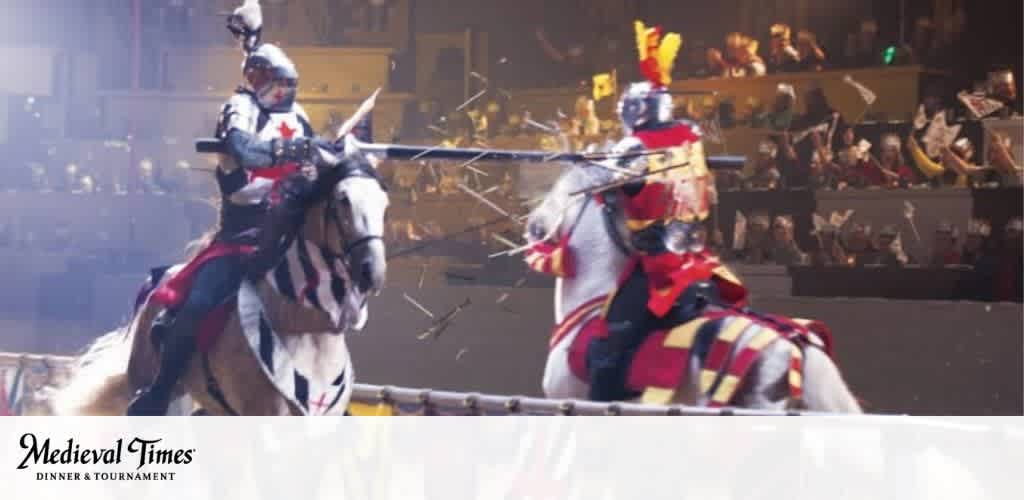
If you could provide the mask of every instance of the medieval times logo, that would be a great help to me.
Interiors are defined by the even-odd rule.
[[[174,449],[160,446],[162,439],[147,440],[137,437],[131,440],[117,439],[110,447],[86,449],[72,439],[68,439],[64,444],[51,444],[51,438],[40,441],[35,434],[27,433],[21,436],[20,445],[26,454],[16,469],[23,470],[38,465],[55,465],[74,466],[79,471],[35,472],[36,480],[49,481],[170,481],[175,479],[175,472],[143,470],[156,466],[186,465],[192,463],[196,449]],[[122,464],[134,465],[135,470],[130,472],[116,472],[97,470],[80,470],[85,466],[107,466]]]

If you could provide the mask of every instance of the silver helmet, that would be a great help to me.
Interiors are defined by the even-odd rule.
[[[294,64],[280,48],[268,43],[260,45],[248,54],[243,64],[243,74],[250,90],[256,97],[261,108],[270,112],[285,112],[291,110],[297,93],[298,74]]]
[[[635,130],[646,128],[671,121],[673,117],[673,105],[672,98],[665,87],[655,85],[650,82],[639,82],[630,84],[620,99],[618,105],[618,114],[625,130],[629,133]]]

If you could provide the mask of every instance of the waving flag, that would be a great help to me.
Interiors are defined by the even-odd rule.
[[[950,146],[959,134],[962,127],[961,125],[947,125],[946,116],[944,112],[938,112],[933,118],[929,127],[921,141],[925,144],[925,150],[929,158],[936,158],[940,156],[943,148]]]
[[[964,91],[957,94],[958,98],[972,114],[976,120],[987,116],[1003,108],[1004,104],[996,100],[988,98],[982,94],[971,94]]]
[[[613,70],[612,72],[593,75],[593,100],[598,101],[605,97],[614,96],[617,90],[616,72]]]
[[[871,90],[864,85],[853,79],[850,75],[846,75],[842,78],[844,82],[854,87],[868,106],[872,105],[877,99],[877,95]]]

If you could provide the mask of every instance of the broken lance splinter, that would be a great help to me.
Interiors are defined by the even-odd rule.
[[[366,143],[357,140],[352,142],[362,152],[393,160],[410,160],[414,159],[433,160],[490,161],[555,162],[586,163],[611,158],[631,158],[663,153],[663,151],[641,151],[621,154],[607,153],[584,154],[580,153],[554,153],[546,151],[526,151],[468,148],[440,148],[436,146],[414,146],[410,145]],[[713,155],[706,158],[708,168],[714,170],[734,170],[743,168],[746,158],[743,156]],[[201,153],[223,153],[223,144],[218,139],[198,139],[196,143],[196,152]]]

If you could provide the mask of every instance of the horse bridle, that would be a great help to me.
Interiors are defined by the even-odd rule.
[[[332,183],[333,187],[347,178],[358,177],[370,178],[377,181],[382,190],[387,191],[386,186],[375,169],[371,166],[360,164],[355,164],[344,169],[342,174],[336,183]],[[341,259],[351,275],[350,255],[358,248],[376,240],[383,240],[383,234],[370,234],[353,241],[346,241],[343,245]],[[324,212],[324,226],[333,225],[340,238],[345,239],[346,232],[337,212],[336,206],[337,200],[332,194],[328,198],[327,205]]]
[[[601,211],[605,229],[607,233],[617,249],[624,255],[628,257],[633,255],[634,251],[629,243],[625,239],[617,224],[616,217],[619,210],[618,198],[619,194],[613,191],[606,191],[601,194],[602,198],[602,202]],[[588,199],[594,196],[594,194],[588,194]],[[581,211],[585,209],[585,204]]]

